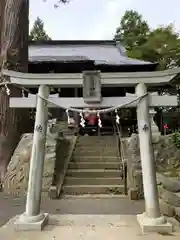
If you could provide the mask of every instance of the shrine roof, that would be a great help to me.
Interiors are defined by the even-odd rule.
[[[92,61],[96,65],[122,66],[136,66],[134,65],[140,66],[144,65],[153,67],[152,66],[156,67],[158,65],[155,63],[147,62],[135,59],[130,58],[127,56],[125,48],[118,42],[114,41],[95,41],[77,40],[73,41],[67,40],[69,41],[29,41],[29,62],[69,62],[88,61]]]

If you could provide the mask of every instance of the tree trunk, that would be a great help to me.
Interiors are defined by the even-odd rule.
[[[1,18],[0,17],[1,35],[1,53],[0,57],[1,63],[1,68],[9,68],[7,69],[23,72],[27,72],[28,68],[28,31],[29,26],[28,15],[29,9],[28,0],[0,0]],[[9,109],[9,96],[7,95],[4,87],[1,87],[0,90],[0,180],[2,184],[4,176],[7,166],[10,160],[14,150],[20,138],[21,133],[25,131],[26,125],[24,121],[24,110],[23,113],[18,109]],[[22,96],[21,89],[12,86],[8,88],[10,88],[11,92],[11,96],[16,97]],[[7,81],[7,77],[2,76],[1,81]],[[25,128],[21,129],[23,125]],[[27,111],[26,116],[27,118]]]
[[[0,3],[0,40],[1,40],[2,30],[1,30],[3,26],[3,20],[4,14],[5,0],[1,0]],[[1,49],[1,41],[0,42],[0,51]]]

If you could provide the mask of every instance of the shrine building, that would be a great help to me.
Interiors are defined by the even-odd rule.
[[[101,73],[124,73],[145,72],[151,72],[156,71],[157,63],[146,62],[134,59],[128,57],[125,49],[119,42],[113,41],[83,41],[77,40],[75,41],[33,41],[29,42],[29,73],[58,73],[65,74],[63,73],[76,74],[91,71],[97,71]],[[135,92],[135,87],[130,85],[128,88],[128,77],[126,87],[118,86],[101,86],[101,97],[121,97],[136,93]],[[64,98],[83,98],[83,85],[79,86],[64,86],[60,88],[54,88],[51,90],[51,94],[58,94],[59,97]],[[136,109],[131,109],[121,110],[121,124],[127,128],[136,124]],[[61,109],[61,111],[53,109],[51,110],[56,117],[60,117],[62,121],[65,115]],[[30,92],[34,93],[38,91],[33,90]]]

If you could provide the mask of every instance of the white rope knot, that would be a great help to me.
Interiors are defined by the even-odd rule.
[[[98,125],[101,129],[102,127],[102,122],[100,117],[100,113],[98,111],[97,113],[98,121]]]
[[[10,96],[10,92],[11,93],[9,88],[8,87],[6,83],[5,85],[5,89],[8,96]]]
[[[80,120],[80,125],[83,127],[85,127],[85,121],[83,115],[83,113],[81,111],[79,114],[81,119]]]
[[[116,116],[116,123],[119,124],[120,122],[120,117],[119,117],[117,109],[115,110]]]

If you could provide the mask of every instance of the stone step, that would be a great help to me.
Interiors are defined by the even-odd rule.
[[[124,192],[124,185],[64,185],[62,188],[62,193],[65,194],[73,195],[86,194],[119,194],[123,194]]]
[[[105,177],[97,178],[91,178],[83,177],[85,178],[70,177],[66,177],[64,181],[64,184],[69,185],[123,185],[123,181],[125,181],[120,177],[111,177],[103,178]]]
[[[96,147],[90,146],[92,147],[87,146],[83,147],[85,146],[79,147],[77,145],[74,151],[75,152],[113,152],[117,151],[117,147],[113,146],[112,147],[106,146],[98,146],[100,147],[94,146]]]
[[[77,139],[79,140],[88,139],[95,139],[106,140],[111,139],[114,137],[112,136],[104,136],[98,135],[100,136],[81,136]]]
[[[69,165],[69,169],[121,169],[122,163],[118,162],[109,162],[111,163],[107,162],[81,162],[77,161],[79,162],[70,162]]]
[[[66,176],[69,177],[77,177],[82,178],[87,177],[87,178],[91,177],[91,178],[93,177],[98,178],[105,177],[103,178],[108,177],[122,177],[123,173],[124,172],[120,169],[116,170],[111,169],[113,170],[99,169],[68,169]]]
[[[101,137],[85,136],[77,139],[79,140],[76,142],[80,143],[84,143],[82,144],[86,143],[90,144],[91,143],[93,144],[94,142],[99,143],[112,143],[112,141],[115,142],[115,138],[111,136],[112,137],[101,136]]]
[[[122,160],[117,156],[112,155],[114,156],[77,156],[73,155],[72,159],[72,163],[73,162],[97,162],[95,161],[104,163],[109,162],[117,162],[115,161],[121,162]]]
[[[86,149],[90,148],[88,149],[96,149],[101,148],[106,149],[108,148],[113,149],[117,149],[117,144],[113,142],[111,143],[102,143],[97,142],[93,143],[89,143],[91,144],[83,143],[76,143],[76,148],[78,148],[82,149],[82,148]]]
[[[115,140],[116,140],[114,136],[112,136],[109,138],[105,137],[107,136],[102,136],[101,140],[100,138],[93,138],[89,136],[85,136],[85,137],[84,139],[78,138],[77,142],[80,143],[87,143],[85,142],[89,143],[94,142],[107,143],[111,143],[112,141],[115,142]]]
[[[112,143],[112,141],[115,142],[115,138],[113,137],[106,139],[102,139],[104,138],[100,139],[92,138],[88,136],[87,136],[83,139],[78,139],[78,143],[91,143],[95,142],[102,143]],[[102,137],[107,138],[105,136]]]
[[[119,200],[123,200],[127,201],[128,200],[128,196],[124,194],[112,194],[108,193],[102,194],[103,193],[99,194],[81,194],[83,195],[78,194],[74,195],[70,194],[71,195],[67,194],[63,194],[63,192],[61,195],[61,199],[76,199],[74,200],[80,199],[85,200],[87,199],[96,200],[94,201],[98,200],[98,201],[102,199],[102,200],[106,200],[110,199],[108,200],[117,199],[119,202]],[[106,209],[107,207],[107,203],[105,207]],[[94,213],[96,214],[97,210],[96,212],[96,209]],[[105,216],[107,216],[106,214]]]
[[[89,145],[85,145],[81,144],[83,145],[76,145],[76,149],[80,151],[96,151],[100,149],[105,151],[110,150],[117,150],[117,146],[115,145],[110,146],[106,145],[101,146],[97,145],[91,145],[87,146]]]
[[[112,139],[108,141],[98,141],[94,140],[88,141],[86,140],[85,142],[85,140],[81,142],[77,141],[77,146],[84,147],[82,146],[87,146],[92,147],[96,145],[94,144],[99,144],[101,146],[105,146],[103,147],[108,146],[113,147],[113,146],[115,147],[117,145],[115,139]]]
[[[115,140],[115,136],[113,135],[109,136],[105,135],[101,136],[86,136],[88,135],[81,137],[78,138],[78,142],[82,142],[80,143],[87,142],[97,141],[102,142],[109,142],[113,140],[114,142]]]
[[[74,152],[73,151],[73,156],[96,156],[100,157],[101,155],[101,157],[104,156],[118,156],[118,152],[116,151],[78,151],[76,148]]]

